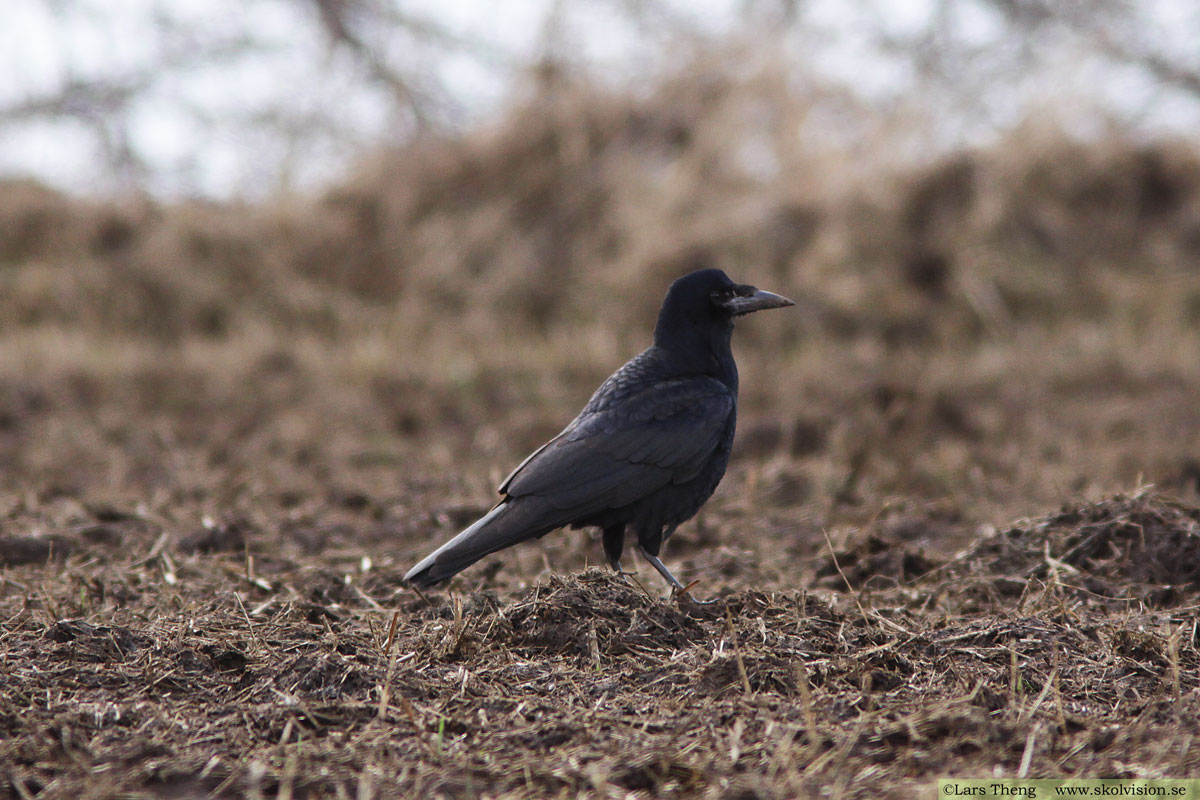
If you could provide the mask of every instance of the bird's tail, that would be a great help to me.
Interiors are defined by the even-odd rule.
[[[536,499],[530,498],[505,499],[481,518],[417,564],[405,574],[404,581],[420,587],[428,587],[446,580],[486,556],[520,542],[539,537],[560,526],[545,523],[546,510]]]

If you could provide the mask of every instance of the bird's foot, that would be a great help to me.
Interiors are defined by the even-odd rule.
[[[643,547],[641,551],[644,557],[663,577],[672,587],[672,597],[678,602],[686,601],[696,605],[705,605],[716,602],[712,600],[706,601],[696,600],[690,593],[691,589],[699,583],[699,579],[694,580],[685,586],[679,582],[658,557],[648,551]]]
[[[623,582],[628,583],[631,577],[636,576],[637,572],[636,570],[627,570],[623,568],[619,561],[610,561],[609,564],[613,571]]]
[[[716,604],[716,599],[701,600],[697,599],[691,594],[691,590],[701,582],[700,579],[696,579],[683,586],[677,586],[672,588],[672,596],[675,601],[680,604],[687,603],[702,606]]]

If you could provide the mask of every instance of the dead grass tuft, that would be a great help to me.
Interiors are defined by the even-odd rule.
[[[998,532],[956,560],[948,573],[975,583],[994,578],[993,592],[1026,593],[1031,582],[1079,598],[1150,607],[1197,606],[1200,602],[1200,513],[1194,508],[1145,491],[1093,504],[1076,507]]]

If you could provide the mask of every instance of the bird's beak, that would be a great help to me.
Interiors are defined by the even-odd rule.
[[[732,316],[738,316],[762,310],[792,306],[794,302],[786,297],[767,291],[754,288],[750,294],[744,295],[735,295],[724,302],[723,306]]]

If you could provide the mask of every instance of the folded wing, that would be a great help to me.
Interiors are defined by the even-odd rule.
[[[511,498],[541,497],[569,518],[563,524],[604,510],[624,507],[670,483],[683,483],[695,477],[715,454],[734,412],[735,398],[724,384],[709,377],[691,377],[660,381],[615,402],[588,409],[557,436],[518,467],[502,484],[499,491]]]

